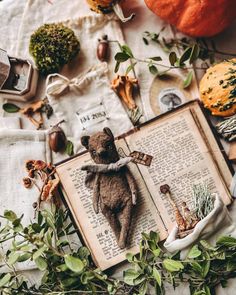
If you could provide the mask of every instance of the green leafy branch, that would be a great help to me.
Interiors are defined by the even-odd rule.
[[[124,281],[120,281],[110,277],[95,266],[92,262],[88,248],[70,243],[69,235],[77,233],[69,219],[69,212],[55,207],[53,204],[51,210],[43,210],[38,213],[37,220],[24,227],[22,223],[23,215],[19,217],[12,211],[5,211],[1,218],[5,220],[0,226],[0,245],[5,249],[8,244],[8,249],[3,258],[3,263],[9,267],[11,271],[0,274],[0,286],[1,294],[8,295],[16,295],[31,294],[36,295],[45,294],[49,295],[84,294],[108,294],[112,295],[124,294],[143,295],[153,293],[158,294],[164,294],[165,288],[165,282],[171,283],[175,288],[183,282],[189,283],[190,295],[213,295],[215,288],[218,284],[226,288],[227,280],[236,276],[236,239],[232,237],[221,237],[214,247],[203,240],[193,246],[184,260],[180,260],[180,252],[170,256],[162,248],[159,240],[159,236],[155,231],[148,234],[143,233],[140,245],[140,251],[139,255],[127,254],[127,259],[130,267],[124,271]],[[16,271],[16,263],[22,263],[26,261],[33,261],[38,269],[44,274],[39,286],[31,285],[27,279]]]
[[[124,280],[128,285],[132,285],[139,288],[138,294],[149,294],[148,290],[152,289],[156,291],[156,294],[164,294],[164,282],[166,281],[172,284],[175,289],[181,282],[189,282],[190,294],[195,295],[207,295],[214,294],[215,288],[219,283],[226,288],[227,280],[236,276],[236,239],[231,237],[223,237],[218,240],[215,248],[209,244],[204,240],[192,247],[185,260],[180,260],[178,252],[172,256],[167,255],[158,245],[159,239],[157,233],[151,232],[149,235],[145,234],[142,235],[142,240],[140,244],[140,254],[136,256],[130,254],[126,256],[133,267],[124,272]]]
[[[116,53],[115,58],[116,61],[115,72],[118,72],[120,65],[125,62],[129,61],[130,63],[126,70],[126,76],[131,70],[134,71],[135,66],[139,63],[143,63],[147,64],[150,73],[156,76],[160,76],[165,74],[170,71],[176,69],[182,69],[186,70],[193,69],[191,65],[195,62],[198,57],[199,53],[199,48],[197,44],[193,44],[184,51],[181,56],[178,57],[175,51],[171,51],[169,54],[169,65],[161,63],[162,59],[160,56],[155,56],[142,59],[135,57],[131,49],[126,45],[119,45],[120,51]],[[189,71],[184,81],[183,86],[185,88],[189,87],[192,81],[193,75],[193,71]]]
[[[173,50],[177,49],[182,51],[185,50],[195,44],[197,44],[199,49],[199,51],[198,58],[203,61],[209,60],[211,64],[215,62],[216,55],[232,57],[236,57],[236,53],[229,52],[225,52],[218,49],[215,43],[211,38],[211,40],[203,38],[190,39],[185,37],[179,39],[175,38],[166,39],[162,34],[165,29],[165,27],[163,27],[158,33],[145,31],[143,35],[143,41],[147,46],[151,42],[153,42],[159,45],[163,50],[164,51],[168,53]]]
[[[143,35],[143,41],[147,46],[151,42],[158,44],[165,53],[168,53],[169,65],[161,63],[162,59],[160,56],[148,57],[144,59],[141,59],[135,56],[130,48],[126,45],[121,46],[119,43],[120,51],[116,53],[115,58],[116,61],[115,72],[118,72],[121,63],[128,61],[130,61],[130,65],[126,68],[126,75],[132,70],[134,72],[135,66],[139,63],[146,63],[151,74],[158,76],[165,74],[170,71],[176,69],[190,70],[195,69],[207,69],[209,66],[208,61],[212,64],[214,63],[217,55],[232,57],[236,56],[236,54],[225,52],[218,50],[213,40],[210,40],[210,45],[204,38],[190,39],[186,38],[176,39],[173,38],[167,39],[162,34],[165,29],[165,26],[157,33],[145,31]],[[193,71],[189,71],[183,83],[183,87],[186,88],[190,86],[193,76]],[[204,62],[201,66],[196,66],[195,63],[198,59]],[[179,52],[183,52],[178,57],[177,53]]]

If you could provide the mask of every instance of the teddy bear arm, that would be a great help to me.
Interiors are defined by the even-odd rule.
[[[100,213],[99,212],[99,206],[100,190],[100,181],[98,173],[95,178],[93,190],[93,207],[96,214]]]
[[[126,175],[127,181],[131,192],[132,198],[132,204],[135,205],[136,205],[137,200],[137,196],[138,192],[136,182],[132,174],[128,168],[127,167]]]

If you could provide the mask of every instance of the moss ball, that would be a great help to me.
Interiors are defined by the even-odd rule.
[[[37,67],[41,74],[46,75],[52,73],[58,72],[61,68],[76,56],[80,50],[80,45],[79,41],[72,30],[62,24],[58,23],[58,24],[53,23],[51,24],[45,24],[37,29],[31,36],[30,41],[29,50],[35,61]]]

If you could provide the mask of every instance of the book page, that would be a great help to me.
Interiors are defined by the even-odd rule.
[[[151,230],[159,232],[162,239],[166,238],[167,232],[159,215],[158,215],[149,192],[135,164],[131,163],[129,167],[135,178],[137,183],[139,192],[137,204],[134,208],[132,223],[130,231],[130,244],[126,249],[120,250],[116,242],[115,237],[107,221],[101,212],[101,211],[96,215],[93,209],[92,202],[92,190],[88,189],[84,183],[86,172],[81,170],[80,168],[83,164],[87,164],[91,162],[90,155],[87,153],[58,166],[56,169],[66,195],[65,197],[75,219],[80,229],[84,239],[92,254],[97,265],[103,270],[112,266],[124,260],[127,252],[131,252],[135,254],[139,252],[139,243],[141,239],[141,233],[145,232],[149,233]],[[116,142],[117,147],[121,147],[124,152],[128,153],[128,149],[125,141],[122,139]]]
[[[211,192],[218,193],[226,204],[230,203],[226,187],[209,150],[196,124],[189,107],[187,107],[159,119],[143,127],[138,131],[126,138],[131,151],[140,151],[148,154],[154,157],[150,167],[138,166],[148,186],[154,201],[159,210],[167,228],[171,230],[175,221],[173,210],[167,198],[160,193],[160,186],[164,184],[169,184],[172,194],[174,200],[180,210],[182,202],[185,201],[190,208],[192,204],[192,191],[193,185],[202,184],[206,184]]]

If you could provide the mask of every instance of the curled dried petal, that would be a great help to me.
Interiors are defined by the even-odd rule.
[[[56,178],[56,179],[49,180],[44,186],[42,193],[41,198],[42,201],[46,201],[50,200],[53,196],[59,183],[59,179]]]
[[[34,164],[34,169],[36,170],[40,170],[40,171],[46,168],[47,166],[47,165],[44,161],[40,160],[36,160]]]
[[[30,178],[34,178],[35,176],[35,170],[33,169],[31,169],[28,174],[28,175]]]
[[[27,188],[31,188],[32,184],[32,180],[28,177],[24,177],[26,178],[23,178],[23,183],[26,189]]]

